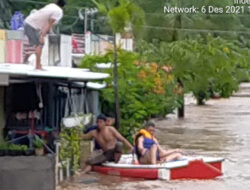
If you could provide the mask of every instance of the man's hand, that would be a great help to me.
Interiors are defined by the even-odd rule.
[[[133,145],[131,148],[130,146],[129,153],[133,153],[134,149]]]
[[[81,140],[89,140],[93,139],[94,135],[94,133],[95,132],[91,131],[86,134],[81,134]]]
[[[41,30],[40,40],[40,44],[43,45],[44,45],[44,36],[50,31],[53,26],[55,22],[55,20],[53,19],[49,19],[49,23]]]

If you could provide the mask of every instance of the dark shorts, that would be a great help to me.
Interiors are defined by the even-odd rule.
[[[34,28],[30,25],[26,23],[24,25],[24,33],[28,38],[30,46],[31,45],[36,46],[42,45],[44,44],[40,44],[40,36],[41,34],[40,30]]]
[[[121,142],[117,142],[114,149],[111,149],[104,152],[102,152],[99,154],[97,154],[86,161],[86,164],[91,165],[99,165],[107,161],[114,161],[115,152],[116,153],[120,153],[121,155],[122,151],[123,145]]]

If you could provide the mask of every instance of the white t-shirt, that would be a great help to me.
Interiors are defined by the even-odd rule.
[[[55,23],[58,23],[63,16],[63,11],[58,5],[51,3],[29,15],[25,20],[26,23],[30,25],[36,29],[42,30],[45,26],[49,24],[49,20],[51,19],[55,20]]]

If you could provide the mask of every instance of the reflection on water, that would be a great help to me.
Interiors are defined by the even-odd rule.
[[[78,183],[79,179],[76,179],[67,189],[75,190],[76,189],[98,189],[102,190],[107,189],[146,189],[193,190],[209,190],[213,189],[224,190],[250,190],[250,97],[238,97],[236,96],[229,99],[212,100],[207,102],[207,106],[197,106],[192,103],[186,106],[186,118],[182,120],[178,120],[175,115],[168,116],[167,119],[157,121],[157,131],[156,135],[163,147],[168,148],[182,148],[187,155],[201,155],[226,157],[223,167],[224,171],[224,176],[216,180],[192,181],[172,181],[168,182],[159,180],[155,181],[149,181],[134,179],[130,179],[103,175],[94,173],[90,175],[98,179],[96,183],[87,185]]]

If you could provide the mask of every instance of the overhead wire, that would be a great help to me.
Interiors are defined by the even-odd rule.
[[[180,28],[173,28],[169,27],[157,26],[144,25],[141,27],[145,28],[159,30],[179,31],[194,32],[206,32],[227,33],[236,33],[249,34],[250,32],[250,31],[232,30],[221,30],[215,29],[217,30],[202,29],[198,29]],[[38,1],[30,0],[8,0],[11,2],[30,3],[39,4],[43,5],[49,3],[47,2]],[[77,19],[70,25],[66,28],[71,27],[76,24],[79,20],[77,16],[65,15],[65,17],[73,18]],[[159,15],[164,16],[168,14],[163,13],[153,13],[147,12],[144,14],[149,15]],[[86,8],[88,7],[72,6],[67,5],[68,8],[78,9],[82,8]],[[103,19],[101,20],[91,18],[89,18],[95,22],[103,22]],[[218,14],[208,14],[204,14],[204,16],[218,16]],[[240,14],[236,16],[249,16],[249,14]],[[228,16],[231,14],[219,14],[221,16]],[[200,13],[199,15],[201,15]]]
[[[197,29],[181,28],[173,28],[169,27],[155,26],[146,25],[142,25],[143,28],[147,28],[159,30],[163,30],[176,31],[176,30],[179,31],[197,32],[207,32],[205,33],[209,32],[224,33],[237,33],[248,34],[250,33],[250,29],[249,31],[235,30],[219,30],[215,29],[217,30],[201,29]]]

